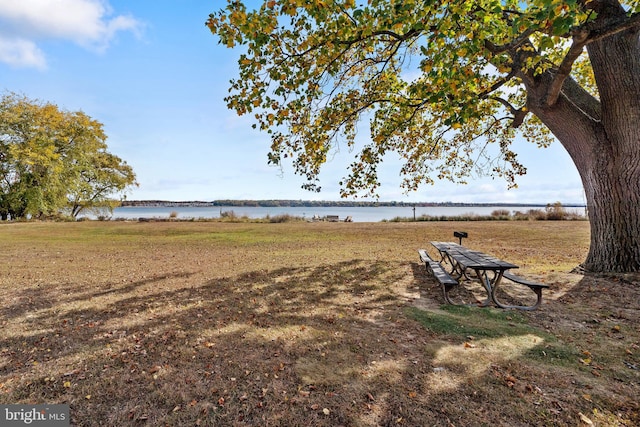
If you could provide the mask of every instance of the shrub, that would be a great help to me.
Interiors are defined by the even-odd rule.
[[[552,205],[548,204],[546,207],[546,219],[551,220],[562,220],[567,217],[567,213],[565,209],[560,202],[557,202]]]
[[[237,217],[236,213],[232,210],[228,211],[220,211],[220,218],[231,219],[236,219]]]
[[[268,222],[273,223],[279,223],[296,222],[303,221],[303,218],[295,216],[288,214],[280,214],[282,215],[278,215],[271,217],[272,216],[267,216]]]
[[[547,219],[547,215],[546,214],[543,210],[537,209],[530,209],[527,213],[530,218],[536,220],[543,220]]]
[[[515,211],[513,214],[513,219],[516,220],[522,221],[523,220],[528,220],[533,219],[527,212]]]
[[[496,209],[498,210],[494,210],[491,214],[492,219],[497,219],[506,220],[511,219],[511,214],[509,210],[503,209]]]

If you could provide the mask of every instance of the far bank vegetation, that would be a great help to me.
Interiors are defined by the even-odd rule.
[[[396,217],[390,220],[384,220],[381,222],[444,221],[542,221],[546,220],[555,221],[570,220],[568,221],[587,220],[586,215],[581,215],[574,211],[568,211],[559,201],[540,209],[529,209],[525,211],[511,211],[507,209],[496,209],[489,215],[478,215],[473,213],[449,216],[441,215],[432,216],[428,215],[422,215],[415,218],[411,217]],[[141,217],[136,220],[140,222],[163,222],[167,221],[204,222],[258,223],[280,223],[303,222],[313,222],[313,219],[288,214],[268,215],[262,218],[252,218],[246,215],[239,215],[234,210],[221,211],[219,217],[211,218],[179,218],[177,211],[172,211],[167,218],[159,217]],[[98,220],[102,221],[112,219],[106,216],[99,216]],[[115,217],[114,221],[127,221],[127,219]]]
[[[499,209],[495,210],[489,215],[477,215],[472,213],[460,215],[450,216],[438,215],[440,216],[422,215],[415,218],[399,217],[393,218],[390,222],[430,221],[492,221],[499,220],[504,221],[513,220],[517,221],[542,220],[551,220],[555,221],[564,220],[586,220],[586,210],[584,215],[567,210],[559,201],[553,204],[549,204],[543,209],[531,209],[524,211],[511,211],[507,209]]]

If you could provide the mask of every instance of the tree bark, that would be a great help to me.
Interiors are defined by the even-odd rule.
[[[591,244],[584,266],[587,271],[600,272],[621,272],[640,271],[640,39],[636,31],[626,31],[589,44],[587,48],[596,79],[600,100],[591,97],[570,79],[566,80],[556,104],[549,106],[544,104],[544,94],[553,78],[552,72],[528,83],[528,104],[531,111],[545,123],[569,153],[581,177],[585,192],[591,229]],[[604,19],[615,19],[615,13],[602,15]]]
[[[640,76],[640,39],[636,31],[628,31],[591,44],[587,48],[596,78],[602,106],[602,128],[604,136],[600,142],[601,154],[595,160],[594,170],[586,177],[585,190],[590,209],[591,235],[591,247],[584,267],[589,271],[640,271]]]

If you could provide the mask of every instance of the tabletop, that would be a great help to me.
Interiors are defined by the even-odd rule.
[[[444,253],[449,257],[459,264],[465,269],[502,271],[514,268],[518,268],[518,266],[490,255],[484,253],[479,251],[470,249],[453,242],[430,242],[440,253]]]

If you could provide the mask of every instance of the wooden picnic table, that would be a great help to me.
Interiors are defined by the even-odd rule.
[[[430,242],[439,252],[443,260],[447,261],[451,265],[452,269],[449,274],[458,279],[464,277],[469,280],[470,278],[467,272],[470,269],[475,272],[475,276],[481,283],[487,293],[487,298],[480,306],[487,306],[494,302],[494,291],[499,285],[506,270],[518,268],[518,266],[479,251],[472,250],[454,242]]]
[[[501,308],[514,308],[528,310],[533,310],[540,305],[542,298],[542,289],[549,287],[544,284],[529,281],[510,273],[510,269],[515,269],[519,266],[485,253],[465,247],[460,244],[452,242],[430,242],[438,251],[441,257],[440,262],[433,261],[423,249],[419,250],[421,259],[439,282],[443,285],[445,298],[448,303],[454,304],[450,297],[449,292],[464,279],[469,280],[479,280],[487,294],[486,300],[479,305],[487,306],[493,303]],[[509,305],[502,302],[497,298],[496,292],[501,283],[503,278],[529,287],[538,296],[535,305]],[[450,271],[447,272],[441,262],[445,262],[450,265]]]

